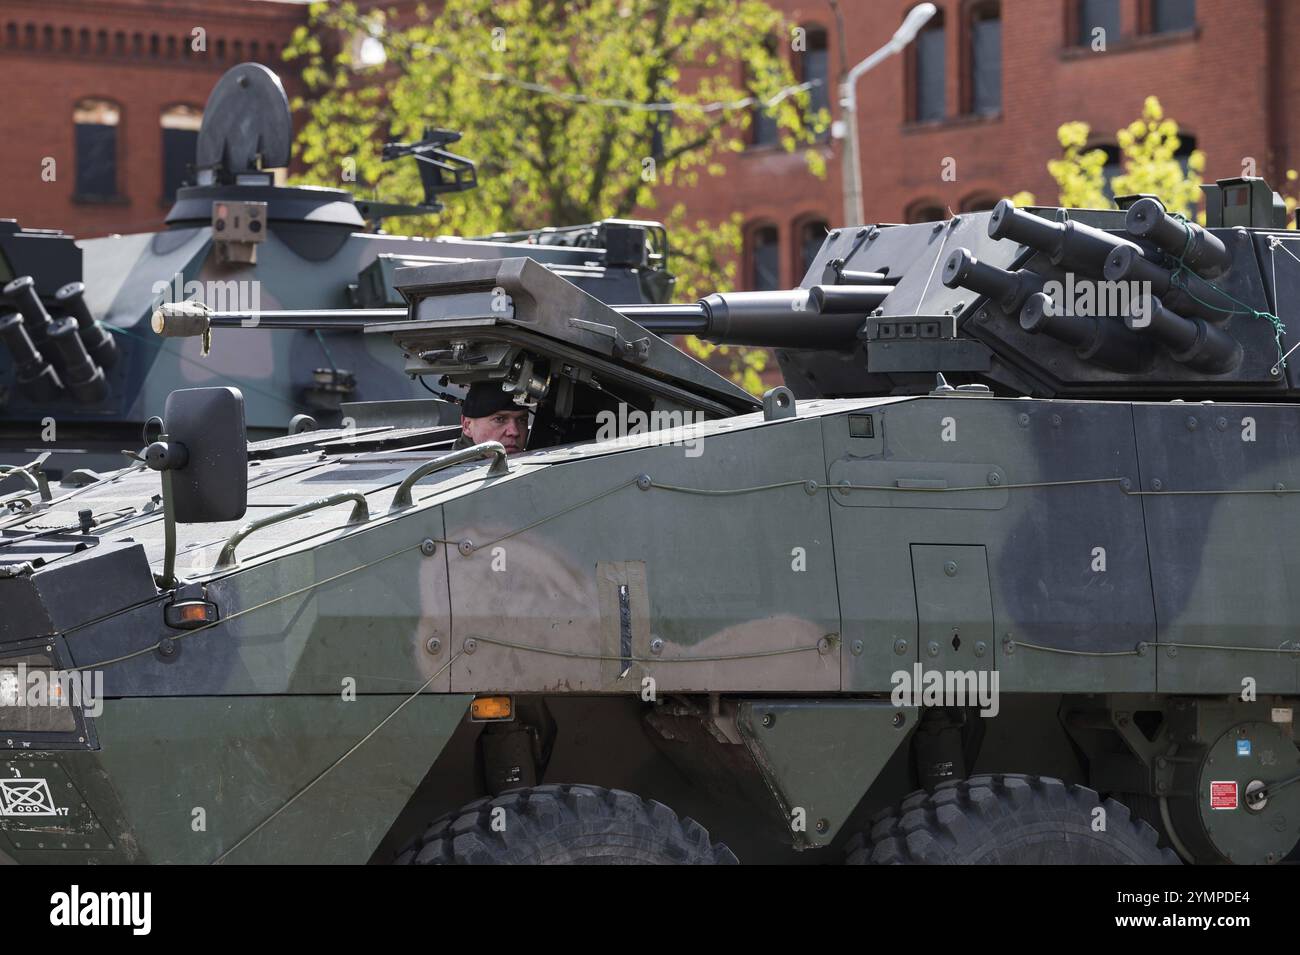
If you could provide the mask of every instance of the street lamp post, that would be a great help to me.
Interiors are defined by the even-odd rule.
[[[850,69],[841,82],[840,101],[843,116],[845,148],[842,155],[843,161],[844,225],[860,225],[865,217],[863,206],[861,162],[858,153],[858,134],[856,112],[856,84],[860,77],[890,56],[900,52],[914,39],[921,29],[938,12],[934,4],[927,2],[914,7],[888,42]],[[839,28],[843,36],[842,22]]]

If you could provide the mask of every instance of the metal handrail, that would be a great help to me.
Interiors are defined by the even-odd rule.
[[[391,513],[411,507],[413,503],[411,490],[414,484],[428,475],[451,466],[492,456],[494,460],[488,472],[488,477],[496,477],[509,473],[504,446],[500,442],[488,441],[438,457],[417,467],[406,476],[398,487],[389,510]]]
[[[325,497],[307,502],[245,524],[236,530],[224,544],[213,570],[222,570],[236,565],[235,548],[251,534],[268,526],[320,509],[351,500],[356,502],[348,520],[348,526],[369,521],[369,510],[364,494],[356,490],[346,490]]]

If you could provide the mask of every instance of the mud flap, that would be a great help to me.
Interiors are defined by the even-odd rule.
[[[918,723],[917,707],[898,707],[887,701],[853,700],[751,700],[740,703],[737,723],[743,739],[789,825],[795,848],[816,848],[830,843],[898,748],[907,740]]]

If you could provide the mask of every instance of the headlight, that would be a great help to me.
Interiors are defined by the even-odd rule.
[[[2,668],[0,672],[0,706],[17,706],[19,702],[20,686],[17,671],[11,668]]]

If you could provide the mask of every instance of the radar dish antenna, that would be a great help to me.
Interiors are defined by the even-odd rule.
[[[287,96],[279,78],[272,70],[259,63],[247,62],[233,67],[225,73],[213,89],[206,104],[196,147],[196,167],[199,185],[234,184],[239,176],[267,169],[289,166],[293,128]]]

